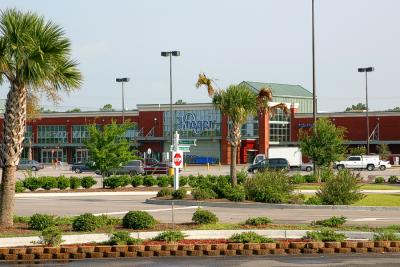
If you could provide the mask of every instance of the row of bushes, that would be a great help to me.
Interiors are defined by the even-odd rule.
[[[124,187],[130,185],[134,187],[143,186],[141,185],[149,187],[157,185],[160,187],[164,187],[173,186],[174,181],[172,176],[161,176],[157,177],[149,176],[142,176],[138,175],[133,177],[126,175],[114,175],[104,179],[104,186],[108,188],[114,189],[120,187]],[[182,176],[179,181],[181,186],[187,185],[188,181],[187,177]]]
[[[399,183],[400,179],[396,176],[393,175],[389,177],[387,182],[391,184],[395,184]],[[376,177],[374,181],[374,183],[378,184],[385,183],[385,178],[383,177]]]
[[[44,176],[40,177],[28,177],[21,181],[17,181],[15,188],[16,192],[23,192],[27,189],[31,191],[34,191],[40,188],[47,190],[59,188],[61,190],[69,188],[72,189],[76,189],[80,187],[86,188],[90,188],[97,183],[95,179],[91,176],[81,177],[83,178],[77,177],[69,177],[61,176],[57,177],[49,176]]]

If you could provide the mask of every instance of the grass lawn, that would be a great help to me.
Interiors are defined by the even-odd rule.
[[[400,194],[369,194],[363,199],[352,205],[356,206],[400,206]]]
[[[361,186],[361,189],[368,190],[400,190],[400,186],[383,184],[365,184]],[[305,190],[315,190],[319,189],[319,185],[311,184],[303,184],[299,185],[296,185],[296,189]]]

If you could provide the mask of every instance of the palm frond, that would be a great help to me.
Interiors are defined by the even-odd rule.
[[[290,114],[290,110],[285,103],[280,103],[273,106],[270,106],[269,109],[269,113],[271,117],[275,115],[277,110],[279,109],[283,111],[283,113],[287,115]]]
[[[256,101],[257,108],[261,113],[268,111],[269,107],[269,102],[272,101],[272,92],[271,88],[261,88],[257,96]]]
[[[208,95],[210,96],[214,95],[215,91],[215,90],[212,84],[212,79],[208,78],[204,73],[200,73],[198,79],[196,83],[196,88],[200,88],[203,84],[204,85],[207,87]]]

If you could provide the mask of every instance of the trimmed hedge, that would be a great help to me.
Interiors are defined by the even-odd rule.
[[[142,211],[129,211],[123,218],[122,223],[124,228],[137,230],[140,229],[147,229],[155,227],[156,221],[153,216],[152,217],[149,213]]]

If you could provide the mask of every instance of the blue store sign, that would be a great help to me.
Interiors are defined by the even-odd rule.
[[[195,113],[193,112],[188,112],[186,113],[185,113],[181,116],[177,116],[178,131],[186,131],[191,130],[196,134],[200,134],[205,131],[214,130],[215,130],[215,126],[216,122],[215,120],[202,120],[197,118]]]

